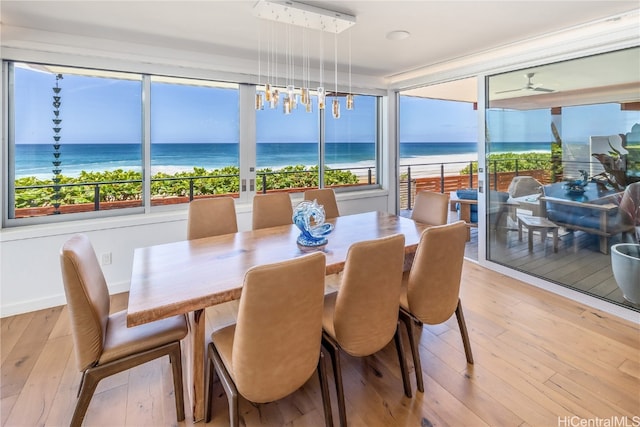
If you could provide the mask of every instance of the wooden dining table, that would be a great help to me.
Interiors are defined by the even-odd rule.
[[[343,270],[348,250],[353,243],[374,239],[400,233],[405,236],[405,254],[415,253],[422,231],[428,227],[410,219],[382,212],[368,212],[359,214],[342,216],[326,221],[334,224],[334,230],[328,237],[328,243],[322,248],[311,249],[298,247],[296,240],[300,232],[294,224],[192,240],[181,241],[136,249],[134,254],[128,306],[127,323],[130,327],[185,313],[190,323],[190,331],[186,339],[184,364],[190,383],[188,388],[195,422],[204,418],[205,359],[205,308],[215,305],[239,299],[245,274],[252,267],[286,260],[301,256],[312,250],[325,252],[327,275],[338,273]]]

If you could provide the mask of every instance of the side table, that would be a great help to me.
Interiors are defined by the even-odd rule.
[[[558,230],[559,226],[544,217],[540,217],[521,214],[517,214],[518,226],[518,235],[519,241],[522,241],[522,227],[525,226],[528,232],[528,248],[529,252],[533,252],[533,232],[537,230],[541,231],[541,239],[544,244],[548,232],[551,231],[553,235],[553,244],[554,252],[558,252]]]

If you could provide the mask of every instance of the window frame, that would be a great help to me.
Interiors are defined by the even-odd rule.
[[[2,121],[3,144],[0,153],[0,171],[3,177],[2,182],[0,206],[2,213],[2,228],[6,229],[24,226],[66,223],[79,220],[100,220],[109,218],[184,210],[186,202],[168,206],[151,206],[151,140],[150,131],[151,125],[150,94],[152,77],[164,77],[189,80],[200,80],[237,85],[239,93],[239,116],[240,126],[239,145],[240,189],[237,203],[249,205],[257,187],[255,166],[256,162],[256,140],[255,111],[253,97],[259,85],[204,75],[208,73],[189,71],[177,74],[136,70],[126,66],[118,69],[82,64],[83,60],[72,64],[61,61],[40,61],[31,59],[5,58],[2,62],[2,101],[3,106]],[[142,206],[137,207],[43,216],[18,218],[10,218],[9,212],[15,204],[15,163],[14,150],[15,138],[13,108],[9,108],[15,94],[9,69],[15,63],[36,64],[129,74],[141,75],[141,100],[142,135],[141,140]],[[382,133],[384,128],[382,115],[384,94],[373,91],[369,93],[363,92],[354,94],[376,97],[375,172],[375,183],[370,185],[366,184],[335,189],[337,193],[356,192],[382,188],[381,177],[383,160]],[[324,145],[326,129],[324,125],[326,110],[318,110],[313,114],[319,114],[319,188],[324,188]],[[255,183],[252,192],[249,184],[243,192],[243,182],[251,182]]]

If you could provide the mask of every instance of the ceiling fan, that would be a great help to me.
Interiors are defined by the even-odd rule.
[[[496,94],[511,92],[522,91],[533,91],[549,93],[555,90],[542,87],[541,88],[541,84],[533,84],[532,79],[536,73],[528,73],[523,76],[527,79],[527,84],[523,87],[515,89],[505,90],[501,91],[497,91]]]

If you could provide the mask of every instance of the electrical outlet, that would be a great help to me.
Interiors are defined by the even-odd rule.
[[[111,252],[106,252],[108,253],[103,253],[101,256],[101,264],[104,265],[111,265],[112,261],[112,256]]]

